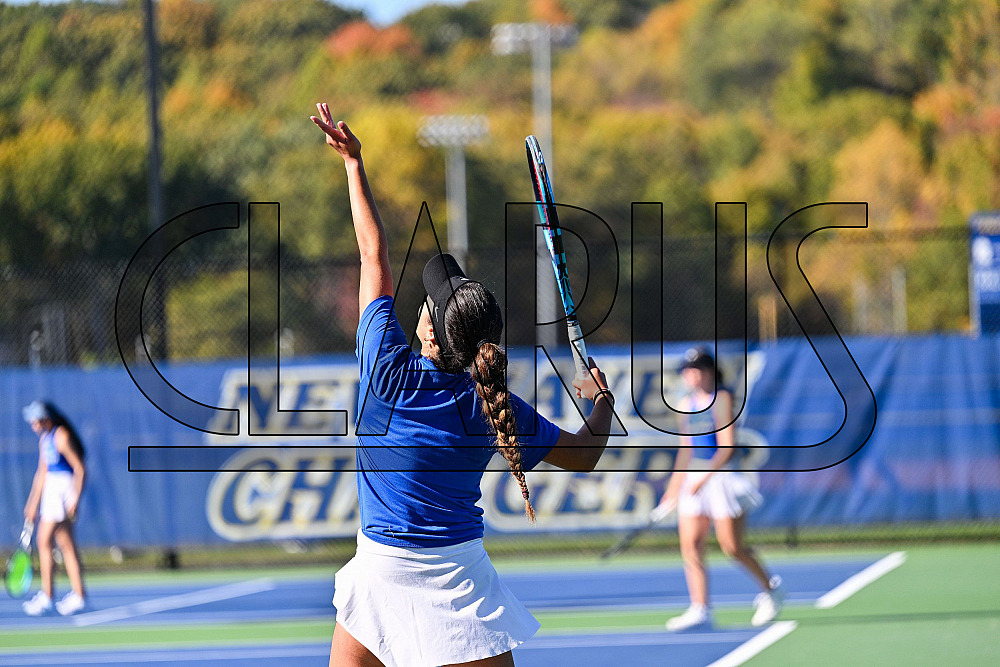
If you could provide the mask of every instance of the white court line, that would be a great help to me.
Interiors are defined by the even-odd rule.
[[[797,626],[796,621],[779,621],[769,627],[718,660],[712,663],[707,667],[735,667],[742,664],[793,631]]]
[[[212,602],[235,598],[271,590],[276,586],[272,578],[262,578],[233,584],[148,600],[140,602],[82,614],[74,617],[72,622],[77,626],[87,626],[130,618],[170,610],[195,606]]]
[[[872,582],[904,563],[906,559],[906,552],[898,551],[888,555],[856,574],[850,577],[837,586],[820,597],[815,603],[815,607],[819,609],[828,609],[836,606]]]

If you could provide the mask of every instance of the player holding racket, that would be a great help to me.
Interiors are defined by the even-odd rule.
[[[319,104],[319,116],[311,118],[345,162],[353,219],[361,257],[360,311],[357,342],[360,375],[357,463],[361,525],[356,556],[337,573],[334,601],[338,617],[331,648],[330,665],[477,665],[495,667],[514,665],[511,650],[535,634],[539,624],[501,582],[484,549],[482,511],[477,505],[482,475],[494,452],[500,450],[521,490],[529,518],[534,515],[524,474],[542,460],[568,470],[592,471],[603,451],[609,434],[613,400],[603,374],[592,364],[591,377],[573,382],[578,394],[596,402],[587,423],[576,434],[562,431],[506,389],[506,353],[499,344],[503,326],[501,310],[492,294],[482,284],[468,279],[451,255],[437,255],[424,267],[423,282],[428,296],[417,326],[422,354],[414,355],[393,311],[393,286],[385,234],[363,167],[360,143],[343,121],[334,123],[327,104]]]
[[[73,526],[86,474],[82,444],[72,425],[52,404],[35,401],[23,409],[24,418],[39,437],[39,463],[24,511],[25,518],[37,524],[36,544],[38,549],[41,580],[41,590],[31,599],[22,604],[25,613],[34,616],[50,613],[53,609],[53,537],[58,543],[72,588],[71,592],[54,605],[61,615],[71,615],[83,610],[86,605],[80,565],[73,536]]]
[[[711,623],[704,556],[706,539],[713,521],[720,548],[724,554],[743,565],[764,590],[754,601],[756,610],[751,622],[755,627],[770,622],[779,612],[784,598],[780,577],[770,577],[752,551],[743,541],[745,513],[760,504],[762,499],[753,484],[735,467],[732,392],[724,386],[722,375],[710,353],[700,348],[687,351],[681,374],[690,392],[683,402],[681,410],[692,413],[684,419],[687,432],[708,432],[723,426],[719,431],[697,436],[682,436],[674,472],[669,482],[664,501],[676,501],[680,542],[691,605],[682,615],[669,619],[666,624],[668,630],[677,631]]]

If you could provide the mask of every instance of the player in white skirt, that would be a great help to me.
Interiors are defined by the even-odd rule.
[[[423,270],[423,283],[427,296],[417,327],[422,354],[414,354],[393,310],[393,286],[386,237],[364,170],[360,143],[343,121],[335,123],[326,104],[312,120],[326,133],[326,141],[344,159],[354,225],[361,256],[360,313],[356,347],[361,378],[357,424],[357,477],[361,522],[356,556],[337,573],[333,603],[338,610],[329,663],[338,666],[434,667],[444,665],[513,666],[512,650],[532,636],[540,625],[500,580],[484,549],[480,481],[495,452],[502,453],[520,490],[529,519],[534,519],[524,473],[543,460],[564,469],[592,471],[607,444],[614,399],[603,375],[592,363],[592,378],[573,382],[578,394],[594,401],[592,414],[576,434],[560,430],[506,388],[506,353],[499,344],[503,328],[502,312],[493,296],[483,285],[467,278],[455,259],[445,254],[432,257]]]
[[[73,527],[85,479],[84,450],[75,429],[53,404],[36,401],[22,409],[24,418],[39,437],[39,463],[24,510],[25,517],[38,525],[36,541],[38,547],[41,582],[41,588],[33,598],[23,603],[23,610],[27,615],[36,616],[52,613],[53,609],[63,615],[71,615],[82,611],[86,605],[85,592],[74,537]],[[67,595],[53,605],[53,539],[58,544],[72,589]]]
[[[772,621],[780,611],[784,595],[780,577],[769,575],[751,549],[743,543],[744,515],[762,502],[754,482],[735,466],[732,392],[723,385],[722,377],[711,355],[703,349],[697,348],[688,352],[681,373],[690,392],[679,409],[692,413],[686,416],[684,430],[689,433],[708,433],[695,436],[682,436],[674,472],[668,484],[664,502],[676,503],[680,542],[691,605],[682,615],[669,619],[666,624],[668,630],[676,631],[712,624],[704,556],[706,540],[713,522],[719,544],[724,554],[742,564],[763,589],[753,603],[756,608],[751,624],[758,626]]]

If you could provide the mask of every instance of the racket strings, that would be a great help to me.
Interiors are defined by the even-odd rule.
[[[10,595],[15,598],[23,598],[30,588],[33,577],[33,565],[29,553],[23,550],[17,550],[10,558],[7,563],[5,575],[5,585]]]

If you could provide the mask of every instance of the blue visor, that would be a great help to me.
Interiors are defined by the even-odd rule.
[[[49,418],[51,418],[49,413],[44,404],[40,401],[35,401],[23,408],[22,413],[25,420],[30,423],[34,421]]]

